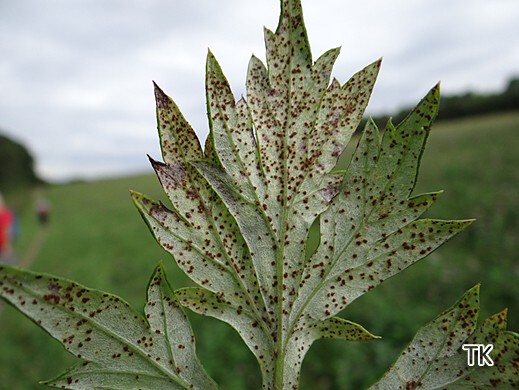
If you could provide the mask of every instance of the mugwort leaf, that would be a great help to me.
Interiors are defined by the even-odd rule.
[[[167,281],[161,264],[157,267],[148,287],[148,296],[144,318],[119,297],[82,286],[68,280],[1,265],[0,270],[0,295],[24,314],[30,318],[62,344],[66,350],[81,359],[80,363],[57,378],[45,383],[51,386],[69,389],[86,389],[99,388],[124,389],[134,388],[147,389],[214,389],[216,385],[203,369],[195,353],[194,336],[188,321]]]
[[[206,103],[210,131],[204,147],[174,101],[155,84],[156,113],[163,161],[149,159],[170,201],[167,206],[135,191],[131,198],[159,244],[166,250],[195,285],[172,291],[159,265],[150,283],[144,319],[118,297],[86,288],[69,281],[5,266],[0,267],[0,295],[48,331],[83,362],[47,384],[64,388],[157,389],[216,388],[196,358],[193,333],[181,306],[225,322],[235,329],[256,358],[262,371],[263,389],[297,389],[303,358],[315,340],[326,338],[358,342],[378,339],[362,326],[338,316],[353,301],[420,260],[471,224],[472,220],[419,219],[438,199],[442,192],[413,194],[425,144],[439,109],[439,85],[434,86],[402,122],[395,126],[390,120],[382,132],[368,119],[346,170],[337,169],[339,158],[360,124],[371,95],[382,61],[375,61],[342,83],[330,76],[340,49],[332,49],[313,60],[299,0],[281,0],[281,14],[276,31],[265,29],[266,63],[252,55],[247,71],[246,96],[236,99],[214,53],[208,52],[206,63]],[[505,312],[492,316],[477,329],[478,293],[477,286],[446,312],[422,329],[375,389],[451,388],[518,385],[517,335],[504,330]],[[464,367],[461,344],[493,342],[496,366],[482,370]],[[311,226],[319,226],[317,249],[307,250]]]
[[[156,87],[158,125],[164,163],[151,161],[172,203],[170,209],[137,193],[133,193],[134,201],[159,242],[199,287],[178,290],[181,304],[199,313],[221,319],[236,329],[258,360],[262,371],[264,388],[296,388],[303,357],[314,341],[320,338],[367,340],[376,338],[362,327],[334,316],[355,299],[425,256],[469,225],[471,221],[418,220],[419,216],[436,201],[440,193],[412,195],[421,158],[431,125],[438,111],[439,86],[434,87],[402,123],[395,127],[389,122],[382,136],[372,121],[368,121],[348,169],[344,172],[334,170],[339,157],[360,123],[371,94],[381,63],[377,61],[358,72],[343,84],[331,77],[332,67],[339,53],[339,49],[332,49],[313,61],[299,0],[282,0],[280,21],[276,31],[265,30],[266,64],[254,56],[250,60],[246,83],[248,95],[237,100],[213,53],[208,53],[206,65],[206,95],[210,132],[203,153],[192,129],[169,97]],[[306,260],[306,245],[311,225],[320,219],[320,247]]]
[[[519,335],[506,330],[506,310],[487,318],[480,326],[476,327],[480,307],[479,302],[479,284],[465,293],[463,297],[450,308],[417,332],[416,336],[381,380],[369,389],[461,389],[472,388],[477,389],[490,388],[507,389],[516,388],[519,384],[519,362],[518,358],[519,344]],[[481,365],[477,362],[470,360],[464,345],[474,346],[476,345],[491,346],[487,364]]]

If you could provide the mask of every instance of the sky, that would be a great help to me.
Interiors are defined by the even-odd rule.
[[[263,26],[275,31],[278,21],[280,0],[0,0],[0,132],[26,145],[34,157],[38,174],[46,180],[57,182],[75,179],[89,179],[152,172],[146,154],[160,160],[152,82],[156,82],[177,104],[203,141],[208,131],[205,102],[204,79],[205,58],[209,49],[215,54],[238,99],[245,94],[245,77],[248,62],[252,53],[264,60]],[[343,83],[355,72],[383,56],[383,64],[368,110],[372,114],[391,113],[416,103],[440,80],[444,95],[468,92],[495,92],[504,88],[510,78],[519,75],[519,0],[356,0],[302,0],[304,15],[314,59],[332,47],[341,46],[341,54],[334,68],[333,76]]]

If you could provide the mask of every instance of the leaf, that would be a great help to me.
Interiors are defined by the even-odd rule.
[[[148,297],[145,309],[146,320],[119,297],[84,287],[68,280],[21,270],[8,266],[0,266],[0,295],[63,344],[66,350],[83,361],[57,378],[45,383],[51,386],[70,389],[84,389],[99,388],[122,389],[138,388],[143,389],[211,389],[217,387],[201,366],[195,354],[194,338],[189,323],[167,281],[162,266],[157,267],[148,287]]]
[[[506,310],[488,318],[476,329],[476,324],[479,312],[479,284],[466,292],[460,300],[434,320],[418,331],[414,339],[402,353],[396,362],[378,383],[370,389],[433,389],[500,388],[505,389],[518,387],[519,383],[519,335],[506,330]],[[465,344],[493,344],[493,349],[490,353],[494,366],[469,366],[467,360],[467,352],[461,348]]]
[[[440,193],[411,196],[429,130],[438,110],[439,86],[435,87],[397,128],[389,122],[382,138],[372,120],[366,126],[347,172],[334,171],[339,157],[361,120],[381,64],[379,60],[361,70],[343,85],[329,77],[340,50],[332,48],[313,63],[299,0],[282,0],[280,24],[275,33],[265,29],[267,66],[254,56],[250,60],[247,78],[247,98],[236,99],[213,53],[208,53],[206,67],[206,94],[210,131],[203,154],[193,131],[170,99],[156,86],[158,126],[165,163],[151,161],[172,203],[172,209],[133,192],[134,201],[159,242],[199,287],[178,290],[180,303],[198,313],[215,317],[228,323],[239,333],[258,360],[262,371],[264,388],[296,388],[304,355],[316,339],[329,337],[350,340],[368,340],[376,338],[362,327],[334,316],[355,299],[425,256],[469,225],[472,221],[417,220],[436,200]],[[319,217],[321,244],[307,261],[306,244],[310,227]]]
[[[381,65],[380,59],[356,73],[344,84],[330,77],[340,49],[331,49],[313,61],[299,0],[281,0],[281,17],[275,33],[265,28],[266,64],[253,55],[247,68],[247,96],[236,100],[215,56],[209,51],[206,64],[206,97],[210,131],[204,150],[195,133],[171,98],[155,85],[156,112],[163,162],[149,159],[172,204],[168,206],[132,191],[133,201],[158,242],[197,285],[172,292],[159,265],[149,287],[144,319],[117,297],[87,289],[72,282],[8,267],[0,268],[2,295],[64,344],[67,349],[85,361],[48,384],[69,388],[215,388],[214,383],[204,372],[195,355],[193,333],[179,304],[196,312],[225,321],[236,330],[260,363],[264,389],[297,389],[303,359],[313,342],[324,337],[345,340],[373,340],[378,338],[362,326],[336,316],[352,302],[421,259],[471,224],[472,220],[448,221],[418,218],[437,200],[441,192],[413,195],[421,159],[432,124],[438,112],[439,85],[435,86],[396,128],[390,120],[382,135],[372,120],[368,120],[347,170],[336,170],[337,161],[361,121]],[[469,291],[460,303],[421,331],[408,350],[377,386],[388,388],[427,386],[480,386],[516,380],[517,335],[504,331],[504,312],[490,318],[476,331],[478,288]],[[462,366],[460,342],[496,342],[498,369],[475,371]],[[312,224],[319,225],[320,243],[312,254],[306,247]]]

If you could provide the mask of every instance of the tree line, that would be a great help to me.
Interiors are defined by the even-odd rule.
[[[471,116],[510,111],[519,109],[519,78],[513,78],[509,82],[505,90],[499,93],[485,94],[470,92],[464,94],[447,96],[442,97],[437,121]],[[24,145],[0,134],[0,191],[11,191],[35,186],[44,183],[36,174],[34,167],[35,161],[32,155]],[[406,117],[411,108],[406,108],[392,116],[393,123],[397,124]],[[390,117],[388,114],[373,117],[379,128],[383,128]],[[362,124],[359,128],[363,128]]]
[[[458,95],[442,96],[437,121],[480,115],[510,111],[519,110],[519,78],[513,78],[508,83],[503,92],[486,94],[470,92]],[[394,125],[400,123],[412,109],[409,107],[400,111],[394,115],[382,115],[374,116],[373,119],[379,128],[383,128],[391,116]]]
[[[8,193],[32,187],[44,183],[37,175],[34,168],[34,159],[32,155],[26,147],[20,143],[0,134],[0,192]]]

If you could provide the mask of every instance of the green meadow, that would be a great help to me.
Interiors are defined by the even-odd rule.
[[[351,343],[324,340],[316,343],[311,349],[303,366],[301,389],[350,389],[365,388],[380,376],[418,329],[456,301],[464,291],[481,282],[482,318],[509,307],[509,329],[519,331],[519,263],[516,258],[519,248],[519,112],[439,122],[433,127],[423,159],[416,193],[444,190],[444,194],[426,217],[446,219],[478,219],[473,225],[422,261],[353,303],[342,315],[363,325],[373,333],[384,337],[379,341]],[[129,198],[130,188],[167,203],[167,199],[153,174],[141,176],[49,186],[41,190],[52,206],[50,222],[45,228],[38,226],[32,206],[36,194],[22,194],[11,202],[17,203],[21,230],[16,245],[18,260],[27,268],[72,279],[89,287],[117,294],[139,309],[143,307],[148,279],[157,263],[164,260],[170,282],[174,288],[190,285],[190,281],[178,270],[170,256],[157,245]],[[0,389],[44,389],[37,381],[51,379],[76,362],[59,344],[11,307],[0,303]],[[213,319],[190,314],[195,332],[200,357],[209,372],[223,389],[253,389],[261,387],[258,369],[252,355],[231,328]],[[345,169],[350,146],[339,164]]]

